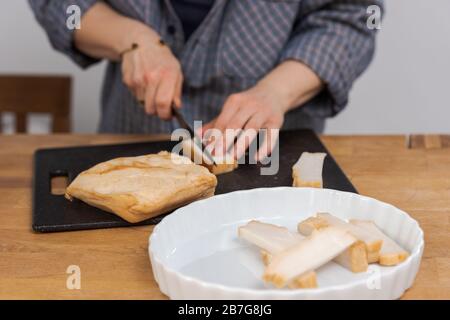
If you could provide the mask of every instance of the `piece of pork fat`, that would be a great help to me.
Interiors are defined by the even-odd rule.
[[[374,263],[378,262],[379,258],[379,252],[380,252],[383,240],[378,236],[358,226],[349,223],[328,213],[317,213],[316,217],[312,217],[302,222],[298,226],[298,230],[301,234],[306,235],[313,230],[317,228],[318,229],[328,226],[338,226],[350,231],[353,235],[365,244],[366,248],[368,263]]]
[[[239,237],[244,239],[271,254],[276,254],[282,251],[304,239],[302,235],[289,231],[287,228],[254,220],[248,223],[247,225],[239,227],[238,232]]]
[[[323,188],[323,180],[322,175],[324,160],[326,156],[326,153],[315,153],[303,152],[298,160],[292,168],[292,172],[293,184],[294,187],[306,187]]]
[[[332,260],[348,248],[358,240],[345,229],[337,227],[329,227],[315,231],[308,237],[294,246],[273,257],[270,263],[267,267],[263,276],[263,280],[274,285],[279,288],[284,287],[295,278],[304,273],[318,268]]]
[[[368,260],[369,263],[377,263],[379,260],[379,254],[382,246],[383,240],[379,236],[368,231],[362,228],[349,223],[328,213],[317,213],[317,216],[326,220],[330,223],[331,226],[340,226],[345,228],[351,232],[354,236],[365,243],[367,252]]]
[[[331,226],[330,225],[327,220],[316,216],[314,216],[306,219],[298,223],[297,228],[299,233],[305,236],[309,236],[310,235],[316,230],[318,230],[324,228]]]
[[[339,264],[354,273],[358,273],[367,271],[368,265],[368,257],[365,243],[362,241],[357,241],[351,246],[346,250],[334,259],[333,261]],[[305,236],[309,235],[316,230],[319,230],[330,226],[326,219],[321,218],[317,217],[311,217],[303,221],[298,224],[298,232]]]
[[[214,156],[215,166],[212,162],[203,152],[199,146],[191,139],[185,139],[182,141],[183,155],[189,158],[195,163],[203,166],[207,168],[212,174],[218,175],[230,172],[234,170],[238,167],[238,163],[231,154],[227,154],[221,157]]]
[[[288,283],[288,287],[292,289],[301,288],[314,288],[318,287],[317,278],[315,271],[310,271],[295,278],[290,282]],[[274,256],[268,252],[264,250],[261,250],[261,257],[263,262],[265,266],[268,266],[271,262],[272,261]]]
[[[381,238],[383,242],[379,255],[379,264],[386,266],[393,266],[398,264],[404,261],[409,255],[409,253],[383,232],[381,231],[373,221],[363,220],[350,220],[350,223],[359,227],[363,228]]]
[[[297,244],[305,238],[297,233],[290,232],[287,228],[261,222],[257,221],[250,221],[247,225],[243,226],[238,229],[238,233],[239,237],[255,245],[261,249],[261,254],[262,260],[265,265],[268,265],[274,256],[291,247]],[[313,288],[317,287],[317,279],[315,271],[308,271],[295,278],[289,283],[289,287],[293,289],[298,288]]]

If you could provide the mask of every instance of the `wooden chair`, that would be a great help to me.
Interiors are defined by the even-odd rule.
[[[70,122],[71,106],[71,97],[72,79],[68,76],[45,76],[23,75],[6,75],[0,76],[0,119],[3,112],[9,112],[15,115],[16,123],[16,133],[27,133],[27,121],[29,113],[35,113],[50,114],[52,118],[52,123],[51,132],[59,133],[66,132],[70,132],[71,128]],[[0,122],[0,134],[2,132],[1,121]]]

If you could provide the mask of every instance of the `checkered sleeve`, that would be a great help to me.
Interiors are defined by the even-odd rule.
[[[53,47],[54,48],[70,57],[74,62],[83,68],[85,68],[99,61],[82,53],[75,47],[73,38],[74,30],[71,30],[67,25],[67,21],[71,13],[67,13],[69,6],[76,5],[81,9],[81,16],[88,11],[98,0],[28,0],[37,20],[47,33],[50,42]]]
[[[354,81],[369,65],[374,54],[376,29],[372,30],[368,28],[367,23],[369,16],[367,8],[371,5],[378,5],[382,10],[383,0],[304,0],[301,5],[296,26],[291,37],[281,55],[281,61],[292,59],[301,61],[310,67],[322,80],[326,85],[328,95],[332,99],[325,99],[331,102],[326,106],[322,106],[323,110],[316,110],[323,116],[333,116],[344,108],[348,101],[348,95]]]

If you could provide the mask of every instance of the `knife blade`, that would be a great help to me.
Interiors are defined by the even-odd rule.
[[[215,167],[217,165],[213,157],[203,144],[202,140],[195,132],[192,128],[186,121],[183,116],[179,111],[177,107],[173,104],[172,104],[171,108],[173,114],[183,129],[187,130],[193,141],[200,149],[202,152]],[[140,104],[143,108],[145,105],[145,101],[139,101]]]
[[[203,143],[202,140],[196,133],[193,129],[186,121],[183,116],[179,111],[177,107],[173,104],[172,105],[172,112],[175,117],[182,128],[188,131],[193,141],[200,149],[203,153],[212,163],[215,167],[217,165],[214,159],[214,158],[206,148]]]

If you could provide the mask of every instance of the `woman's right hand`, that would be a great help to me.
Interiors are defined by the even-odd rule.
[[[164,120],[170,120],[172,117],[171,107],[173,102],[177,108],[181,107],[181,100],[183,80],[181,65],[168,46],[160,43],[159,39],[152,37],[146,37],[146,41],[137,42],[139,47],[124,54],[122,58],[122,67],[123,81],[133,93],[137,99],[145,105],[145,109],[148,114],[155,115]]]
[[[75,31],[74,38],[75,46],[82,52],[92,57],[114,61],[119,61],[122,57],[122,67],[123,81],[135,95],[138,100],[144,102],[147,113],[157,115],[161,118],[167,120],[171,118],[171,106],[173,102],[179,108],[181,104],[181,97],[183,78],[180,64],[171,51],[169,47],[160,44],[160,37],[155,31],[145,24],[137,20],[121,15],[103,1],[98,1],[83,15],[81,23],[83,27]],[[138,44],[138,48],[121,55],[125,50],[131,48],[133,43]]]

